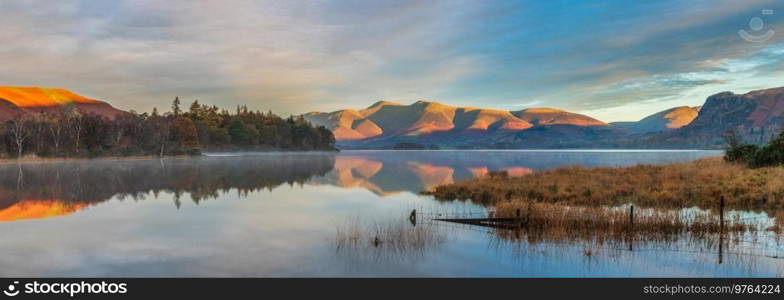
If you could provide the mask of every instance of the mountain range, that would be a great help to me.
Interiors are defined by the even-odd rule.
[[[85,114],[94,114],[113,119],[126,112],[117,109],[105,102],[85,97],[74,93],[64,89],[54,88],[26,87],[18,87],[0,86],[0,121],[8,120],[14,118],[27,115],[33,115],[42,113],[58,115],[63,113],[67,107],[72,105],[79,112]]]
[[[456,107],[436,102],[420,101],[407,105],[386,101],[380,101],[362,110],[346,109],[331,112],[311,112],[303,115],[309,122],[331,129],[341,149],[369,148],[392,148],[402,142],[437,146],[441,148],[641,148],[699,148],[714,149],[723,147],[725,131],[733,130],[744,143],[763,144],[780,133],[784,124],[784,86],[739,94],[724,92],[709,96],[701,107],[681,106],[655,113],[636,122],[620,122],[606,123],[591,117],[554,108],[531,108],[514,111],[469,107]],[[0,87],[0,121],[38,114],[63,114],[70,106],[84,114],[94,114],[113,119],[125,113],[106,102],[85,97],[64,89],[32,87]]]
[[[436,102],[420,101],[407,105],[382,100],[362,110],[347,109],[330,112],[311,112],[303,115],[308,121],[332,130],[340,148],[390,148],[399,143],[412,143],[449,148],[688,148],[720,148],[724,146],[723,136],[727,130],[734,130],[744,142],[763,144],[781,131],[784,112],[784,88],[775,88],[740,94],[724,92],[708,97],[704,105],[695,107],[685,106],[676,107],[652,114],[638,121],[605,123],[592,117],[553,108],[531,108],[515,111],[509,111],[470,107],[455,107]]]

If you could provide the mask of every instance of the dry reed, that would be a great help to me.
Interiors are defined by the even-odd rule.
[[[695,206],[707,209],[717,209],[719,196],[725,196],[727,209],[749,209],[775,211],[784,206],[784,167],[749,168],[738,164],[728,163],[719,158],[708,158],[690,162],[665,165],[641,165],[626,167],[566,167],[537,172],[519,177],[491,176],[438,187],[425,193],[442,200],[469,199],[484,206],[507,201],[529,201],[591,206],[632,204],[649,207],[681,208]]]
[[[563,204],[509,202],[496,205],[494,217],[501,218],[511,218],[520,221],[512,222],[519,230],[496,230],[497,236],[508,239],[526,239],[530,242],[547,241],[551,242],[580,240],[601,243],[607,242],[640,241],[670,241],[687,236],[693,239],[700,239],[720,233],[737,235],[765,230],[753,224],[743,222],[739,217],[725,218],[723,228],[721,228],[718,215],[708,212],[650,209],[638,210],[631,221],[629,207],[590,207],[568,206]]]
[[[424,251],[442,244],[446,241],[446,235],[436,227],[425,224],[420,224],[415,226],[409,223],[405,217],[381,221],[363,221],[357,218],[353,218],[345,224],[336,227],[336,234],[335,239],[337,250],[354,249],[352,250],[363,249],[370,250],[374,249],[389,253],[402,253]]]

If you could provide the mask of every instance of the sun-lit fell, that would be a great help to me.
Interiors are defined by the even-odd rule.
[[[0,87],[0,98],[8,101],[19,107],[39,107],[54,106],[72,103],[97,103],[99,101],[78,95],[64,89],[52,88],[28,87]]]

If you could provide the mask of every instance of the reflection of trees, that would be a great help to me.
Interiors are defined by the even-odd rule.
[[[107,200],[115,196],[122,198],[142,199],[151,192],[155,194],[162,192],[172,193],[178,196],[188,192],[195,203],[203,200],[213,198],[234,189],[241,195],[262,189],[271,189],[283,184],[303,184],[314,176],[322,176],[331,170],[334,164],[334,156],[327,154],[295,154],[291,155],[264,155],[245,157],[234,157],[154,160],[92,161],[53,163],[0,165],[0,210],[26,199],[53,199],[73,203],[95,203]]]

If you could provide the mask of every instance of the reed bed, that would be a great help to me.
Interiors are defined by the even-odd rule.
[[[526,239],[530,242],[547,241],[551,242],[580,240],[600,243],[609,242],[638,241],[670,241],[686,237],[693,239],[701,239],[714,236],[719,233],[730,235],[739,235],[766,230],[757,225],[743,222],[740,217],[726,218],[722,229],[718,216],[710,212],[651,209],[638,210],[631,219],[629,207],[584,207],[559,204],[525,202],[509,202],[496,205],[494,217],[517,219],[517,230],[497,230],[496,234],[500,237],[508,239]]]
[[[336,227],[336,233],[335,238],[336,246],[339,251],[348,249],[357,250],[375,250],[390,253],[402,253],[421,252],[438,246],[446,242],[446,234],[440,231],[437,227],[424,224],[420,224],[415,226],[408,222],[406,218],[402,217],[381,221],[364,221],[358,218],[353,218],[346,223]]]
[[[691,162],[662,165],[641,165],[625,167],[565,167],[542,171],[518,177],[505,176],[501,173],[458,183],[440,186],[424,193],[441,200],[470,200],[476,203],[489,206],[499,202],[516,201],[529,201],[587,206],[632,204],[648,207],[680,208],[695,206],[707,209],[717,209],[719,197],[725,196],[727,209],[743,209],[775,211],[784,207],[784,167],[749,168],[741,164],[729,163],[720,158],[708,158]]]

